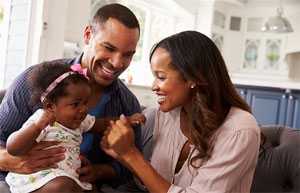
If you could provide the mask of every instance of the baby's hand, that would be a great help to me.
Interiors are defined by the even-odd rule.
[[[55,117],[53,113],[48,110],[44,110],[42,115],[35,123],[39,128],[43,129],[48,125],[53,125],[53,124],[55,121]]]
[[[127,117],[127,118],[129,122],[132,126],[142,124],[144,124],[146,120],[145,116],[141,113],[136,113],[132,115]]]

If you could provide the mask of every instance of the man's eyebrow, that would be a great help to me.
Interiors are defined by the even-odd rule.
[[[132,55],[135,54],[136,50],[131,50],[133,51],[129,51],[124,54],[128,55]]]
[[[108,42],[103,42],[100,44],[111,47],[113,49],[117,50],[119,49],[115,46]],[[130,51],[123,53],[126,54],[127,56],[127,54],[131,55],[135,54],[136,50],[130,50]]]
[[[108,46],[114,49],[116,49],[118,48],[109,42],[103,42],[100,44],[107,46]]]

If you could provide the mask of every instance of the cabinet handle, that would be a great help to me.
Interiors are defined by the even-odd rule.
[[[285,99],[286,97],[286,95],[282,95],[282,99]]]
[[[291,95],[289,95],[289,100],[293,100],[295,98]]]

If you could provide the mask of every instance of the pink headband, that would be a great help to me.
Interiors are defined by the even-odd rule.
[[[80,74],[84,75],[88,80],[87,72],[87,68],[82,68],[80,64],[74,64],[70,67],[72,71],[77,72]]]
[[[52,82],[42,94],[40,98],[41,102],[43,103],[46,97],[59,83],[67,77],[73,74],[76,74],[76,72],[70,71],[71,72],[67,72],[61,75]]]

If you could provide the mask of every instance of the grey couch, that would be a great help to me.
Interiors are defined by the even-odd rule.
[[[261,130],[265,137],[262,137],[262,143],[259,157],[252,185],[251,192],[271,192],[275,193],[284,192],[289,192],[300,193],[300,129],[294,129],[285,127],[277,126],[262,126]]]

